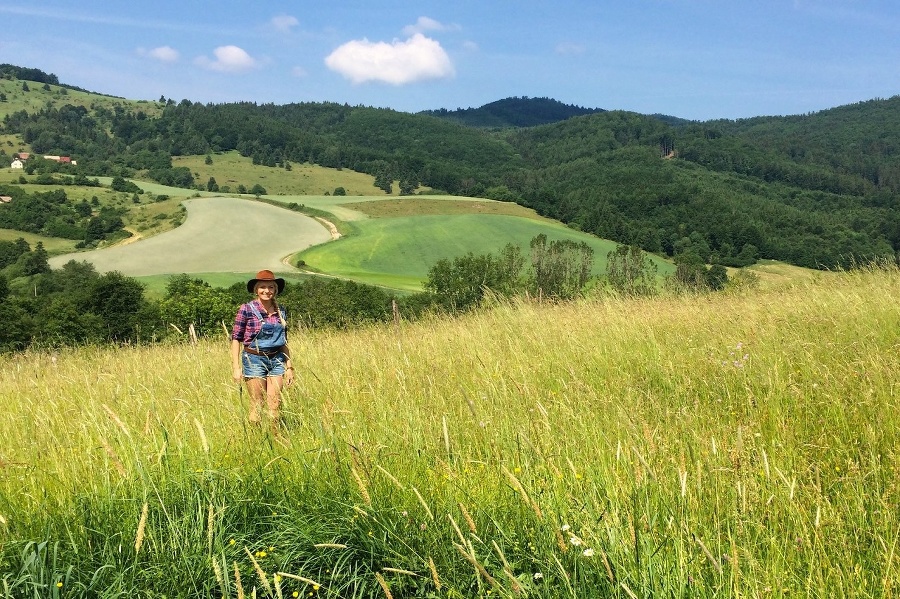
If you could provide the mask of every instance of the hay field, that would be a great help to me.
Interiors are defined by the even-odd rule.
[[[331,239],[328,230],[312,218],[258,202],[233,198],[191,198],[184,202],[188,215],[184,224],[174,230],[129,244],[85,252],[67,254],[50,258],[51,268],[58,268],[70,260],[92,262],[99,272],[118,271],[129,276],[137,276],[170,273],[254,272],[262,268],[283,271],[287,268],[282,260],[292,253]]]

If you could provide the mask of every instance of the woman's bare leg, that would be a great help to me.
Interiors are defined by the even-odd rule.
[[[261,411],[265,400],[266,390],[266,383],[264,378],[246,378],[245,381],[247,387],[250,400],[249,421],[254,424],[261,424]]]
[[[266,382],[266,400],[268,415],[273,431],[277,431],[280,425],[280,416],[281,394],[283,383],[283,377],[280,375],[267,377]]]

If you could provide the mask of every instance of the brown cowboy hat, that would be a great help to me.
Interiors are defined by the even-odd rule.
[[[259,270],[255,277],[247,282],[247,289],[251,294],[254,293],[254,287],[259,282],[267,282],[271,281],[275,282],[277,286],[277,290],[279,294],[283,292],[285,284],[285,280],[282,278],[276,278],[273,272],[269,270]]]

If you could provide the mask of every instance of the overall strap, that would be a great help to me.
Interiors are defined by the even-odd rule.
[[[265,319],[259,310],[255,307],[255,301],[252,301],[247,304],[249,308],[257,319],[262,323],[264,323]]]
[[[247,305],[254,315],[261,323],[265,322],[265,317],[263,317],[260,311],[256,307],[254,301],[250,301]],[[277,306],[279,315],[282,325],[286,325],[286,311],[281,305]]]
[[[265,325],[265,320],[261,313],[256,307],[254,301],[252,301],[247,303],[247,305],[253,314],[258,320],[261,328],[264,323]],[[260,331],[257,331],[251,340],[249,345],[252,345],[255,340],[256,343],[256,349],[259,350],[259,343],[257,339]]]

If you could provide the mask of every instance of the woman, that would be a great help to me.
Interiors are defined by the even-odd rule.
[[[294,378],[294,370],[287,341],[287,329],[284,312],[277,304],[276,296],[283,291],[285,282],[283,278],[276,278],[271,270],[261,270],[247,284],[247,290],[257,298],[240,307],[236,315],[232,333],[231,351],[233,367],[233,380],[238,383],[245,381],[250,397],[250,409],[249,420],[258,425],[261,421],[261,411],[264,401],[272,428],[277,433],[280,421],[281,390],[283,385],[292,385]]]

